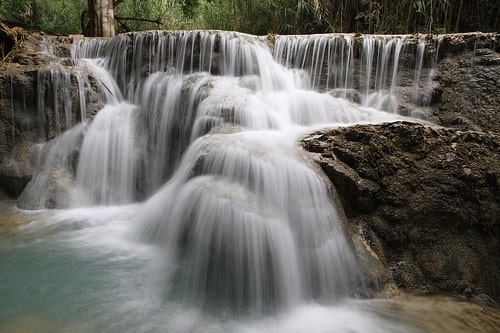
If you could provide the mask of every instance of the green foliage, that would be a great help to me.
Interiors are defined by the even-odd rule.
[[[417,32],[444,33],[472,31],[499,31],[500,7],[497,0],[403,0],[399,1],[389,0],[115,0],[115,14],[118,32],[154,29],[205,29],[232,30],[261,35],[269,33],[284,34],[294,34],[336,32],[383,33],[412,33]],[[83,15],[87,8],[87,0],[0,0],[0,20],[29,28],[38,29],[54,34],[81,33],[81,19],[89,15]]]
[[[198,21],[195,25],[208,29],[219,30],[225,30],[229,31],[233,30],[237,30],[236,28],[238,24],[238,19],[234,10],[234,8],[230,1],[220,0],[215,0],[211,1],[202,1],[198,13]]]
[[[373,33],[375,29],[379,30],[380,28],[381,13],[382,5],[376,1],[366,0],[361,0],[362,7],[362,11],[358,12],[355,18],[358,24],[358,27],[363,27],[362,31],[363,30],[369,33]]]
[[[197,9],[200,4],[200,0],[183,0],[181,3],[181,7],[184,15],[189,18],[192,18],[194,15]]]
[[[228,1],[233,3],[233,11],[235,16],[233,20],[236,24],[232,30],[242,31],[244,32],[261,35],[268,34],[266,33],[273,30],[272,24],[274,17],[274,13],[270,1],[234,0],[236,1]]]
[[[31,29],[38,29],[53,34],[72,34],[81,32],[80,20],[80,16],[86,5],[86,0],[60,0],[56,1],[50,0],[37,0],[33,1],[23,0],[0,0],[0,20]]]
[[[37,3],[36,1],[20,0],[2,0],[0,3],[0,21],[11,22],[17,23],[23,26],[29,27],[31,22],[33,22],[35,15],[35,10]]]
[[[39,25],[45,32],[53,34],[60,34],[64,35],[80,33],[81,31],[80,17],[85,7],[85,1],[63,0],[58,1],[48,0],[38,0],[39,16]]]
[[[117,32],[146,30],[163,28],[163,24],[168,16],[168,8],[163,3],[163,1],[151,0],[125,0],[115,7],[115,16],[117,19]],[[143,20],[137,20],[139,19],[145,19]]]

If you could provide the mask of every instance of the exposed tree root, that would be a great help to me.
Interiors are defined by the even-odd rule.
[[[23,41],[24,41],[26,37],[26,33],[22,28],[18,27],[14,27],[10,28],[6,25],[0,21],[0,57],[1,61],[6,61],[13,49],[16,44],[21,45]]]

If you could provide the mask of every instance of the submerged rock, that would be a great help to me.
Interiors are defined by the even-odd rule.
[[[314,154],[314,158],[336,187],[347,216],[352,233],[364,240],[391,274],[398,287],[417,293],[444,291],[471,297],[486,294],[496,301],[500,300],[500,261],[499,257],[500,205],[500,166],[498,159],[500,140],[499,134],[465,130],[461,130],[401,122],[378,125],[369,125],[319,131],[310,135],[314,140],[304,139],[302,146]]]

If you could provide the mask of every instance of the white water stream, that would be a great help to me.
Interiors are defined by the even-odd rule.
[[[340,39],[279,38],[273,54],[264,41],[252,36],[230,33],[192,32],[173,33],[153,32],[121,36],[108,41],[82,40],[74,43],[73,55],[92,71],[107,101],[85,130],[71,196],[72,209],[37,211],[19,235],[0,245],[1,284],[0,318],[7,327],[29,326],[31,318],[49,331],[90,332],[387,332],[418,331],[408,326],[385,319],[366,309],[353,293],[359,281],[359,271],[327,187],[296,145],[299,136],[316,128],[400,120],[391,97],[398,78],[398,60],[404,46],[404,38],[367,41],[363,54],[366,72],[360,90],[362,106],[328,94],[320,85],[323,71],[336,74],[327,76],[326,88],[352,89],[352,39],[342,35]],[[24,197],[36,197],[48,180],[35,176]],[[64,161],[64,146],[52,144],[59,151]],[[47,161],[38,173],[43,176],[44,167],[53,168]],[[68,134],[63,134],[56,139],[66,141]],[[377,52],[377,66],[371,66]]]

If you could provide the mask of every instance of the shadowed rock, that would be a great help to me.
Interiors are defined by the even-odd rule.
[[[500,245],[498,241],[500,208],[500,166],[498,162],[499,134],[437,127],[429,127],[418,124],[398,122],[376,126],[360,126],[317,132],[311,135],[316,139],[303,141],[303,146],[314,155],[315,159],[336,187],[347,216],[353,234],[362,238],[388,270],[399,287],[418,293],[445,291],[464,295],[470,297],[486,294],[497,301],[500,297],[498,281],[500,276]]]

